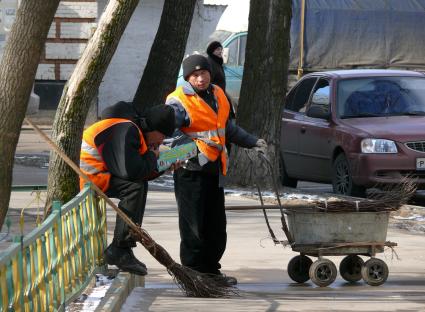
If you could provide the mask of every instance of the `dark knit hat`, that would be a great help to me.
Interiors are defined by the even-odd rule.
[[[222,44],[218,41],[212,41],[208,46],[206,50],[207,54],[211,56],[216,49],[220,47],[223,48]]]
[[[121,101],[105,108],[101,113],[101,119],[120,118],[127,119],[133,121],[133,122],[137,120],[138,116],[138,114],[131,102],[128,102]]]
[[[175,115],[174,110],[171,106],[165,105],[157,105],[150,108],[145,112],[145,116],[147,125],[151,131],[158,131],[169,137],[172,136],[175,129]]]
[[[199,54],[193,54],[183,60],[183,76],[185,80],[195,71],[198,70],[206,70],[210,72],[211,74],[211,70],[210,65],[206,57],[203,56]]]

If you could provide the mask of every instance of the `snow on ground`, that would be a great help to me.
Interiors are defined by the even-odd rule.
[[[65,311],[68,312],[81,311],[86,312],[91,311],[95,311],[104,296],[111,285],[113,280],[113,277],[100,274],[96,274],[96,283],[94,287],[90,287],[86,289],[84,293],[77,299],[72,303],[66,307]]]
[[[310,201],[325,200],[327,197],[309,194],[298,193],[292,192],[287,193],[280,193],[279,195],[281,199],[287,200],[296,199]],[[149,185],[154,186],[170,189],[174,187],[174,182],[171,173],[167,173],[149,182]],[[225,188],[225,195],[232,196],[241,196],[258,197],[258,192],[253,190],[245,189]],[[274,192],[266,191],[262,191],[262,197],[266,199],[276,199],[276,196]]]
[[[402,220],[419,221],[421,221],[419,222],[425,221],[425,216],[423,215],[414,214],[406,217],[400,216],[393,216],[394,219],[401,220]]]

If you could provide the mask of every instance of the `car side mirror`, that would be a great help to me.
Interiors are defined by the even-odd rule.
[[[312,104],[308,109],[306,113],[306,114],[308,117],[324,119],[328,120],[330,117],[330,113],[328,110],[328,106],[320,105],[316,105]]]
[[[223,57],[223,63],[226,64],[227,64],[228,60],[229,52],[229,48],[223,48],[222,59]]]

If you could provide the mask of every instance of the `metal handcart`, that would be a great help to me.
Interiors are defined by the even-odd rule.
[[[389,211],[373,212],[348,211],[340,212],[316,211],[299,207],[295,209],[285,209],[281,204],[274,172],[271,164],[266,155],[259,153],[259,157],[263,159],[269,168],[273,181],[273,185],[281,214],[282,229],[287,237],[287,241],[281,241],[277,239],[269,223],[260,188],[257,183],[258,193],[268,229],[275,244],[291,245],[292,250],[299,253],[289,261],[287,268],[289,278],[298,283],[305,283],[310,279],[313,283],[323,288],[334,282],[337,276],[337,266],[325,256],[345,256],[339,266],[339,271],[342,278],[349,282],[356,282],[362,280],[373,287],[383,284],[387,280],[389,273],[388,267],[384,261],[375,257],[377,253],[382,253],[385,247],[395,248],[396,243],[386,241],[389,216]],[[368,260],[364,261],[360,256],[368,256]],[[310,257],[318,257],[314,262]]]

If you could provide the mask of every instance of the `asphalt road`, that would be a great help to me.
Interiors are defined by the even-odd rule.
[[[31,166],[27,166],[16,164],[14,166],[13,172],[12,185],[47,185],[47,178],[48,170],[47,168],[43,168]]]

